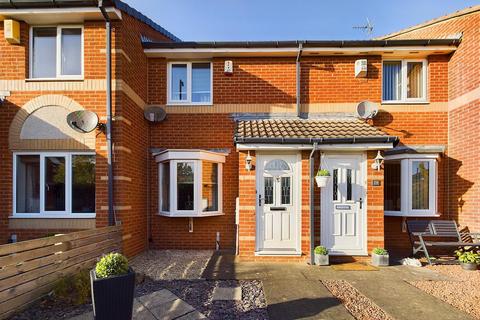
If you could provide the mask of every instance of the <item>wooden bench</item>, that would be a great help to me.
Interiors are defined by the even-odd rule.
[[[460,233],[457,226],[456,222],[452,220],[407,220],[407,227],[411,244],[413,249],[413,255],[419,252],[423,252],[429,263],[431,266],[432,262],[427,248],[438,247],[442,247],[446,248],[451,247],[472,247],[480,244],[480,242],[476,241],[478,233]],[[448,239],[453,239],[449,241]]]

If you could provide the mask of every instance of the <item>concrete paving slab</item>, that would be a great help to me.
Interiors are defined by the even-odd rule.
[[[339,300],[334,297],[323,284],[318,281],[313,281],[304,279],[293,282],[289,279],[285,280],[279,279],[269,279],[263,281],[269,316],[272,319],[329,319],[344,320],[342,319],[354,320],[353,316],[349,313]]]
[[[177,299],[179,298],[168,290],[164,289],[140,297],[138,298],[139,302],[149,309],[153,308],[162,304],[166,302],[172,301]]]
[[[176,300],[170,301],[165,302],[154,307],[149,309],[156,318],[160,320],[168,320],[177,318],[193,311],[195,311],[195,308],[178,298]]]
[[[135,320],[156,320],[156,319],[152,313],[142,304],[137,300],[139,299],[135,299],[134,301],[132,318]]]
[[[241,287],[215,287],[213,291],[213,295],[212,300],[216,301],[217,300],[241,300],[242,298],[242,292]]]
[[[207,317],[203,314],[198,311],[194,311],[175,319],[178,320],[194,320],[203,319],[207,319]]]

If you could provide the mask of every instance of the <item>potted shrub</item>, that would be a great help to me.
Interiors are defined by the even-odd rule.
[[[326,247],[322,246],[316,246],[314,250],[315,263],[316,265],[327,266],[329,265],[329,261],[328,250]]]
[[[473,251],[467,251],[460,249],[456,251],[455,251],[461,266],[464,270],[474,271],[477,270],[478,266],[480,263],[480,254]]]
[[[374,248],[372,251],[372,265],[377,266],[389,266],[389,256],[388,251],[382,248]]]
[[[95,319],[100,320],[105,319],[130,320],[132,315],[135,281],[135,274],[129,266],[127,258],[118,253],[110,253],[102,258],[96,265],[95,269],[90,271],[93,310]]]
[[[315,178],[317,186],[320,187],[325,187],[327,184],[330,177],[330,173],[329,171],[325,169],[320,169],[322,170],[318,170],[318,171]]]

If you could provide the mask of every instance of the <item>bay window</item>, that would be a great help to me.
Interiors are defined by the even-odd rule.
[[[384,60],[383,65],[382,94],[382,101],[394,103],[397,102],[427,102],[427,64],[426,60]]]
[[[27,152],[27,153],[14,153],[14,210],[13,215],[17,217],[32,217],[47,218],[52,217],[56,218],[61,217],[90,218],[95,216],[95,154],[91,153]]]
[[[79,26],[49,26],[43,27],[32,27],[30,33],[30,78],[35,79],[60,79],[64,78],[73,79],[81,79],[83,75],[83,27]]]
[[[159,194],[159,214],[174,217],[196,217],[218,215],[223,214],[222,209],[222,176],[223,164],[225,161],[225,154],[216,152],[189,150],[167,150],[155,155],[156,160],[158,164]]]
[[[192,104],[203,105],[212,103],[212,67],[210,62],[172,62],[168,64],[168,81],[167,79],[168,101],[169,104]]]
[[[386,158],[385,165],[384,211],[386,215],[397,216],[432,216],[437,215],[436,205],[437,193],[437,165],[435,156],[427,155],[413,157],[398,155]]]

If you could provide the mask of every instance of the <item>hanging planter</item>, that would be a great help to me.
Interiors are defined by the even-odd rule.
[[[326,186],[330,178],[330,173],[328,170],[324,169],[318,171],[316,177],[315,175],[315,179],[317,186],[321,188]]]

